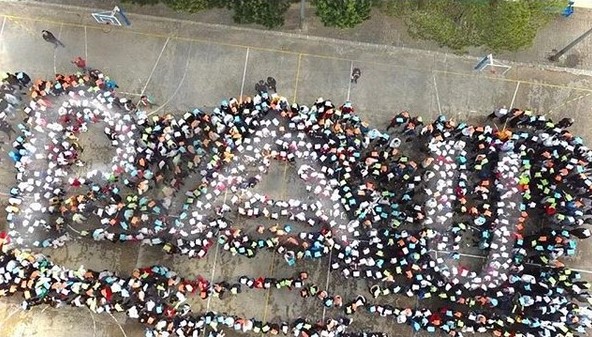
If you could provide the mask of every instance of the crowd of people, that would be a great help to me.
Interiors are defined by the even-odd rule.
[[[320,286],[307,283],[306,271],[291,279],[244,276],[236,280],[186,280],[160,265],[134,271],[129,279],[108,272],[70,271],[53,265],[44,257],[4,244],[0,267],[0,287],[5,295],[23,292],[26,307],[40,303],[84,305],[95,311],[122,311],[146,324],[158,336],[198,334],[207,326],[218,334],[224,329],[309,336],[354,335],[346,329],[357,310],[388,318],[417,330],[441,331],[454,337],[473,332],[491,332],[497,336],[573,336],[591,327],[589,284],[558,259],[575,254],[578,240],[591,236],[586,223],[592,211],[590,200],[592,184],[589,175],[592,152],[569,130],[570,120],[554,121],[525,109],[497,110],[489,117],[501,119],[504,129],[458,122],[439,115],[431,124],[405,111],[395,115],[384,130],[372,128],[356,114],[350,101],[340,106],[320,97],[310,106],[289,103],[266,85],[253,97],[227,99],[210,113],[196,109],[180,115],[149,116],[145,108],[117,95],[115,82],[98,70],[84,68],[74,75],[58,75],[51,81],[24,82],[3,80],[3,88],[19,91],[28,86],[31,93],[12,153],[18,184],[10,191],[9,232],[1,238],[21,246],[56,247],[77,236],[121,242],[134,241],[161,246],[169,253],[203,258],[214,245],[237,255],[255,258],[259,250],[272,250],[282,255],[289,266],[297,266],[300,260],[331,256],[331,269],[348,278],[366,278],[370,284],[368,295],[418,297],[421,305],[434,300],[438,308],[372,304],[362,293],[347,299],[345,294],[330,294]],[[303,298],[317,298],[324,307],[342,312],[336,319],[313,323],[301,318],[291,322],[269,323],[217,313],[193,314],[185,304],[186,296],[206,297],[240,293],[245,286],[250,289],[297,289]],[[261,187],[273,161],[282,161],[295,168],[307,196],[273,200]],[[78,175],[78,166],[84,167],[80,136],[95,124],[102,126],[114,150],[109,164]],[[460,262],[467,242],[487,259],[482,269],[473,271]],[[271,224],[244,228],[245,218]]]
[[[11,120],[16,119],[18,115],[18,111],[17,110],[22,100],[23,91],[31,82],[30,76],[23,72],[19,72],[15,74],[7,73],[1,74],[0,93],[0,131],[4,133],[8,138],[9,142],[17,132],[11,124]]]
[[[242,284],[260,288],[273,286],[279,289],[285,280],[254,280],[244,277],[238,283],[228,287],[224,282],[212,284],[201,277],[194,281],[184,279],[165,267],[156,266],[134,270],[129,278],[120,277],[109,271],[98,272],[82,268],[71,270],[55,265],[44,256],[15,248],[10,248],[2,242],[8,240],[5,235],[0,241],[2,252],[0,256],[0,295],[7,296],[20,292],[25,300],[21,303],[24,310],[36,305],[45,304],[55,307],[66,305],[77,307],[87,306],[92,312],[101,313],[124,312],[130,317],[153,328],[146,335],[171,336],[203,336],[205,329],[209,328],[211,337],[223,335],[222,327],[239,332],[250,332],[276,335],[280,333],[307,336],[336,336],[344,332],[352,320],[345,317],[338,319],[328,319],[323,322],[311,322],[302,318],[296,319],[292,322],[266,322],[255,319],[214,312],[195,314],[187,303],[187,297],[198,293],[204,299],[211,295],[220,297],[227,290],[231,293],[239,293]],[[302,287],[302,279],[294,283],[294,287]]]

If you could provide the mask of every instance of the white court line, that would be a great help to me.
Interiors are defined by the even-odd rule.
[[[22,308],[21,307],[17,307],[14,311],[11,312],[8,316],[4,317],[2,321],[0,321],[0,323],[4,323],[8,321],[11,317],[17,313],[21,312],[22,310]]]
[[[298,88],[298,84],[300,75],[300,70],[302,57],[302,53],[300,53],[298,57],[298,61],[297,65],[295,81],[294,87],[293,100],[292,102],[295,103],[296,101]]]
[[[437,103],[439,115],[442,115],[441,105],[437,85],[435,73],[433,73],[433,81],[436,95],[437,101]]]
[[[3,33],[5,26],[6,20],[6,16],[4,16],[1,28],[0,29],[0,37],[4,36],[3,35]]]
[[[458,253],[460,256],[467,257],[483,259],[484,259],[488,258],[486,256],[474,255],[475,254]],[[450,251],[434,250],[430,250],[435,253],[448,254],[456,253],[458,252]]]
[[[217,259],[219,251],[219,245],[220,247],[219,240],[220,234],[219,232],[216,242],[216,247],[215,251],[214,258],[211,275],[210,280],[210,287],[214,281],[215,271],[216,269]],[[206,304],[206,312],[208,312],[210,307],[211,300],[213,296],[211,293],[208,297]],[[226,204],[227,197],[228,193],[228,189],[226,189],[224,196],[223,204]],[[205,335],[205,328],[204,330],[204,337]]]
[[[91,308],[86,307],[88,310],[92,319],[93,323],[93,337],[96,337],[96,321],[92,312],[93,311],[89,309]]]
[[[591,274],[592,274],[592,271],[583,269],[579,269],[567,267],[571,270],[582,273]]]
[[[217,259],[220,245],[217,239],[216,242],[216,247],[214,257],[210,280],[210,287],[213,283],[215,274]],[[213,296],[211,293],[208,297],[206,304],[206,312],[208,312],[210,307],[210,303]]]
[[[168,44],[170,40],[170,37],[167,37],[167,38],[154,65],[148,78],[145,85],[144,86],[141,91],[140,95],[144,95],[146,89],[153,75],[162,56],[164,51]]]
[[[566,265],[566,268],[570,269],[570,270],[582,273],[588,274],[592,274],[592,271],[583,269],[573,268],[570,267]],[[544,267],[546,266],[544,266],[539,264],[533,263],[526,263],[526,264],[535,266]]]
[[[191,58],[193,44],[190,44],[190,46],[187,57],[186,63],[183,74],[182,78],[180,79],[178,84],[176,88],[170,97],[156,109],[153,111],[147,114],[147,116],[151,116],[151,115],[155,114],[167,106],[167,105],[176,95],[183,84],[187,74]]]
[[[74,228],[69,224],[67,224],[67,227],[71,229],[71,230],[75,232],[79,235],[83,234],[82,233],[76,229]]]
[[[85,59],[88,64],[88,47],[87,30],[87,26],[84,26],[84,30],[85,44]]]
[[[244,91],[244,87],[246,78],[247,68],[248,61],[250,48],[247,48],[246,53],[244,67],[242,81],[239,99],[239,101],[242,101],[242,99]]]
[[[329,263],[327,271],[327,279],[325,289],[326,292],[328,292],[330,280],[330,278],[331,272],[330,274],[331,269],[332,257],[333,248],[332,246],[330,251],[329,258]],[[324,322],[326,315],[326,310],[327,308],[324,304],[323,307],[323,311],[322,318]]]
[[[482,259],[486,259],[489,257],[477,255],[472,254],[460,253],[458,254],[463,257],[468,257]],[[591,274],[592,274],[592,271],[584,269],[572,268],[568,266],[565,266],[571,270],[582,273]],[[450,254],[455,252],[443,251],[433,251],[433,252],[437,253]],[[542,265],[534,263],[525,263],[527,264],[537,266],[541,266],[542,268]]]
[[[128,92],[118,91],[119,94],[121,94],[133,96],[140,96],[143,94],[139,93],[134,93]]]
[[[53,57],[53,63],[54,75],[57,74],[56,60],[57,56],[57,49],[60,47],[56,47],[54,48]],[[63,22],[60,26],[60,29],[58,33],[58,37],[57,39],[61,41],[61,35],[63,27]]]
[[[124,337],[127,337],[127,335],[125,331],[121,325],[113,315],[111,312],[108,312],[108,313],[113,319],[116,323],[120,329]]]
[[[415,296],[415,308],[418,308],[419,306],[419,296]],[[417,334],[419,330],[414,330],[412,336],[412,337],[416,337]]]
[[[517,93],[518,90],[520,85],[520,81],[518,81],[513,95],[511,103],[509,107],[509,109],[512,109],[514,106],[514,104]]]
[[[353,61],[351,61],[349,77],[349,83],[348,88],[346,101],[349,101],[350,99],[350,95],[352,84],[351,76],[353,72]]]

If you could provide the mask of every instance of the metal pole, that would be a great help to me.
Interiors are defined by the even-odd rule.
[[[548,58],[549,60],[554,62],[557,61],[563,55],[577,44],[587,37],[588,35],[592,34],[592,28],[591,28],[573,41],[564,48],[560,50],[560,51],[553,55]]]
[[[302,30],[304,26],[305,14],[305,0],[301,0],[300,9],[300,29]]]

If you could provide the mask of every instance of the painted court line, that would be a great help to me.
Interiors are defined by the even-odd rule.
[[[570,100],[564,101],[556,107],[549,109],[548,114],[550,114],[559,109],[571,103],[578,101],[591,95],[592,95],[592,93],[588,93],[584,95],[581,95],[575,98]]]
[[[170,36],[169,38],[168,36],[163,46],[155,63],[147,80],[144,86],[141,91],[141,95],[144,95],[146,89],[155,71],[162,56],[164,51],[168,44],[170,40]]]
[[[217,261],[219,250],[219,244],[217,239],[216,246],[213,263],[212,267],[210,281],[210,285],[213,284],[216,269]],[[208,312],[210,307],[211,300],[213,296],[211,294],[208,297],[206,304],[206,312]]]
[[[329,262],[327,270],[327,278],[325,288],[325,290],[328,294],[329,290],[329,286],[331,273],[329,272],[331,271],[332,257],[333,247],[330,247],[329,260]],[[326,311],[327,307],[324,305],[323,304],[323,309],[322,320],[324,321],[326,317]]]
[[[459,253],[460,256],[464,257],[468,257],[482,259],[487,259],[487,257],[485,256],[471,254],[463,253]],[[435,251],[438,253],[449,254],[453,252],[443,251]]]
[[[191,56],[193,51],[193,43],[191,43],[188,49],[188,52],[186,62],[184,69],[183,74],[181,78],[178,82],[178,84],[174,91],[169,98],[156,109],[147,114],[147,116],[150,116],[157,113],[168,105],[177,94],[180,89],[183,85],[188,72],[189,66],[191,60]]]
[[[87,308],[89,311],[91,318],[93,322],[93,337],[96,337],[97,330],[95,329],[97,329],[96,325],[96,321],[93,314],[92,315],[92,311],[87,307]]]
[[[3,35],[3,33],[5,26],[5,25],[7,18],[8,17],[4,16],[1,28],[0,29],[0,37],[4,36]]]
[[[87,63],[88,61],[88,43],[87,30],[87,26],[84,26],[84,30],[85,44],[85,59]]]
[[[125,95],[134,96],[138,96],[138,97],[142,95],[141,93],[134,93],[121,91],[117,91],[117,93]]]
[[[210,284],[211,286],[214,282],[215,272],[216,270],[217,260],[219,252],[219,239],[221,234],[219,232],[216,242],[216,246],[212,268],[210,280]],[[209,311],[212,295],[209,295],[206,304],[206,312],[210,312]],[[226,204],[227,197],[228,193],[228,189],[227,188],[224,195],[223,204]],[[204,330],[204,334],[205,336],[205,332]]]
[[[111,312],[108,312],[108,313],[116,323],[119,328],[121,331],[124,337],[127,337],[127,335],[121,324],[119,322],[114,316]]]
[[[273,288],[267,289],[267,293],[265,301],[264,312],[263,319],[264,323],[266,321],[269,307],[269,303],[271,295],[271,289]],[[271,265],[270,267],[269,272],[270,278],[273,273],[275,265],[276,257],[278,253],[274,251],[272,257]],[[262,333],[262,336],[264,336],[264,333]]]
[[[282,181],[284,184],[284,186],[280,200],[286,200],[287,184],[286,180],[287,174],[288,165],[286,162],[283,174]],[[266,322],[269,306],[269,302],[271,295],[271,289],[273,288],[269,288],[267,292],[264,309],[263,322]],[[273,274],[275,264],[276,256],[279,254],[275,251],[274,250],[272,257],[271,265],[268,274],[270,278]],[[261,336],[265,336],[266,335],[262,332]]]
[[[519,89],[520,83],[520,81],[518,81],[513,95],[511,103],[508,108],[511,109],[514,107],[514,104],[517,93]]]
[[[55,47],[53,53],[53,64],[54,74],[55,74],[59,73],[57,71],[56,61],[57,57],[57,49],[60,47]],[[61,36],[63,28],[63,24],[61,25],[59,30],[57,39],[61,41]]]
[[[419,306],[419,296],[415,296],[415,308],[418,308]],[[416,336],[418,332],[418,330],[413,329],[413,332],[412,337],[416,337]]]
[[[458,254],[463,257],[468,257],[480,259],[486,259],[489,257],[485,256],[476,255],[472,254],[460,253]],[[569,269],[578,272],[588,274],[592,274],[592,271],[590,270],[576,268],[572,268],[568,266],[567,266]],[[436,253],[449,254],[453,253],[454,252],[446,251],[432,251]],[[525,263],[527,264],[537,266],[541,266],[540,264],[532,263]]]
[[[247,68],[248,63],[249,55],[250,48],[247,48],[245,57],[245,61],[244,66],[242,80],[240,93],[239,100],[242,101],[242,99],[244,91],[244,87],[246,78]]]
[[[295,55],[299,55],[343,61],[352,61],[352,60],[347,58],[328,55],[323,55],[304,53],[293,51],[269,48],[252,46],[200,39],[185,37],[174,36],[173,39],[181,41],[191,41],[201,43],[240,48],[249,48],[256,50]],[[540,82],[536,82],[524,80],[519,80],[494,76],[486,75],[481,78],[492,80],[515,83],[520,82],[524,84],[540,86],[561,89],[568,89],[592,93],[592,88],[576,87]],[[11,15],[2,15],[6,18],[17,20],[24,20],[57,24],[61,24],[72,27],[85,27],[85,25],[72,23],[66,23],[54,20],[30,18]],[[379,66],[385,66],[425,72],[426,68],[415,68],[404,65],[399,65],[390,63],[356,60],[354,62]],[[433,72],[451,75],[467,77],[474,77],[474,73],[470,70],[465,73],[446,70],[432,69]],[[121,33],[126,33],[153,37],[170,39],[171,37],[164,34],[149,33],[127,30],[122,30]],[[94,29],[102,29],[102,27],[92,26],[87,27]]]
[[[433,73],[433,79],[434,87],[436,95],[438,109],[439,115],[442,115],[442,111],[441,106],[439,95],[436,78],[435,73]]]
[[[592,274],[592,271],[589,270],[576,268],[572,268],[566,265],[567,268],[573,271],[575,271],[581,273],[588,274]],[[535,266],[544,267],[546,266],[544,266],[539,264],[533,263],[526,263],[526,264]]]
[[[353,61],[351,61],[350,68],[350,72],[348,78],[348,83],[349,81],[347,94],[346,101],[348,101],[350,100],[350,95],[352,84],[353,65]]]
[[[299,54],[295,78],[295,84],[293,98],[293,103],[296,103],[298,86],[299,79],[300,73],[301,64],[302,56],[304,54]]]
[[[571,268],[567,267],[571,270],[582,273],[591,274],[592,274],[592,271],[583,269],[573,268]]]
[[[21,312],[22,310],[22,308],[21,307],[17,307],[17,308],[4,318],[0,323],[4,323],[6,322],[14,315]]]

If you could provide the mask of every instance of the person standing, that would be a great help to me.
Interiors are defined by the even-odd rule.
[[[2,120],[1,122],[0,120],[0,132],[2,132],[6,134],[9,138],[9,140],[12,140],[12,135],[16,135],[16,131],[13,126],[9,124],[6,120]]]
[[[31,83],[31,79],[29,75],[24,72],[20,71],[21,72],[16,73],[16,77],[18,82],[19,88],[22,89],[28,87]]]
[[[556,126],[562,129],[565,129],[570,127],[573,125],[574,121],[572,118],[563,118],[558,122]]]
[[[255,90],[258,94],[269,91],[268,90],[268,88],[266,82],[263,80],[259,80],[259,82],[255,84]]]
[[[87,66],[86,61],[85,59],[79,56],[73,60],[71,61],[79,70],[84,72],[87,70]]]
[[[361,76],[361,72],[360,68],[353,68],[351,76],[351,83],[356,83],[357,85],[357,81]]]
[[[277,83],[275,79],[275,78],[271,77],[267,77],[267,83],[266,81],[267,88],[273,90],[273,92],[277,92],[277,86],[276,88]]]
[[[500,121],[505,122],[505,118],[507,118],[509,110],[504,106],[498,109],[495,109],[492,113],[487,116],[487,120],[491,120],[495,118],[498,118]]]
[[[60,47],[65,47],[65,45],[54,36],[54,34],[49,31],[45,30],[42,30],[42,36],[45,41],[48,42],[53,43],[56,48],[62,46]]]

